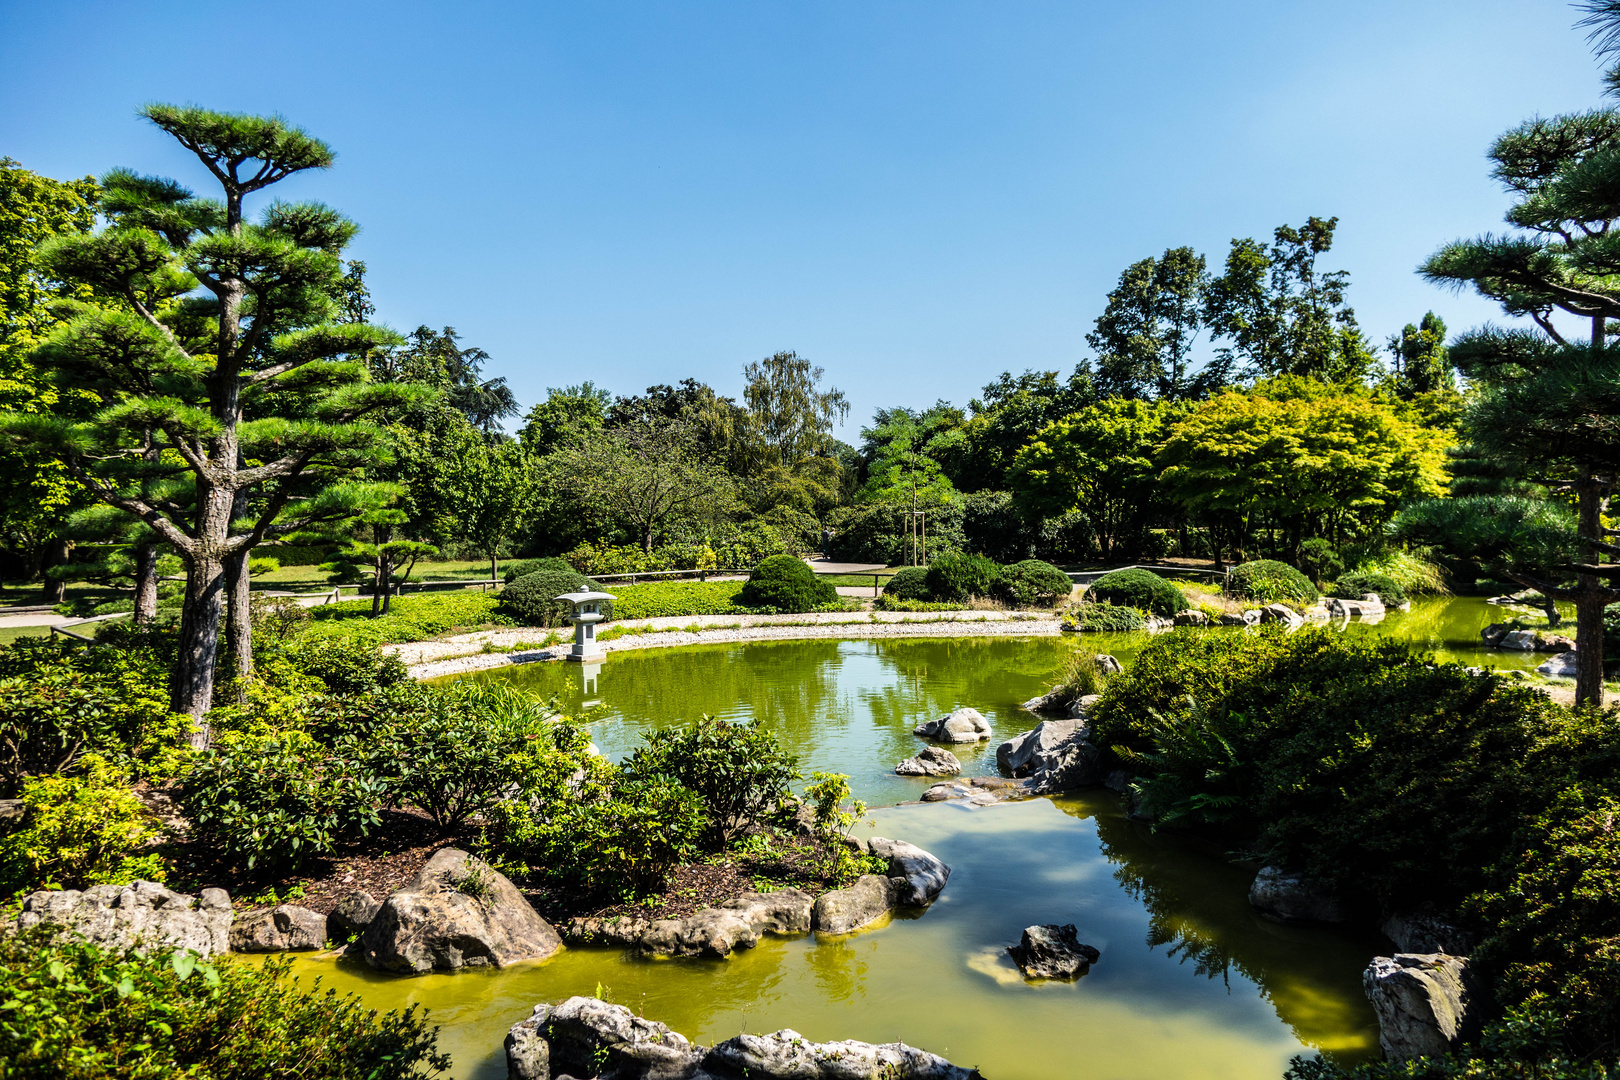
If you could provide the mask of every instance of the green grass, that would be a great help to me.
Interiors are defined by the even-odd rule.
[[[418,562],[412,571],[409,582],[434,581],[467,581],[488,580],[489,564],[488,559]],[[316,566],[285,566],[275,571],[254,576],[252,582],[254,589],[297,590],[313,591],[331,589],[326,575]],[[265,553],[273,556],[273,549],[266,549]]]
[[[873,574],[835,574],[833,575],[816,575],[822,580],[827,581],[837,587],[854,587],[863,586],[869,588],[873,586]],[[879,589],[899,570],[897,568],[875,572],[880,575],[878,582]]]
[[[494,593],[471,590],[456,591],[394,598],[388,615],[371,619],[371,598],[325,605],[310,609],[313,623],[299,640],[325,637],[334,640],[379,645],[412,642],[510,624],[495,611],[497,599]]]
[[[742,582],[669,581],[620,586],[609,584],[605,590],[615,595],[613,620],[649,618],[739,614],[745,611],[736,602],[741,590]]]

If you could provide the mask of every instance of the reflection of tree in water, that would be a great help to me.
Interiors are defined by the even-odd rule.
[[[871,950],[870,944],[856,937],[835,941],[819,941],[806,954],[821,996],[826,1002],[854,1001],[864,996],[869,967],[867,957]]]
[[[914,726],[920,719],[931,718],[968,705],[988,714],[995,705],[1011,705],[1010,695],[1032,696],[1055,679],[1074,643],[1067,639],[1041,638],[964,638],[880,640],[874,643],[877,658],[893,675],[883,685],[860,690],[860,698],[880,726]]]
[[[1094,819],[1102,850],[1123,890],[1143,905],[1148,918],[1147,942],[1208,979],[1221,978],[1230,988],[1232,972],[1253,983],[1301,1041],[1328,1052],[1353,1058],[1376,1049],[1376,1022],[1362,990],[1360,974],[1368,960],[1384,943],[1375,934],[1269,923],[1258,916],[1246,901],[1252,873],[1227,864],[1185,840],[1149,832],[1146,826],[1129,821],[1114,800],[1088,799],[1085,804],[1064,799],[1057,804],[1067,813]]]

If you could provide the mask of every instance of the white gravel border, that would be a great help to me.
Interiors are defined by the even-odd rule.
[[[967,610],[954,612],[832,612],[797,615],[713,615],[616,621],[610,626],[644,630],[599,643],[604,652],[680,646],[700,643],[833,638],[1012,636],[1056,636],[1062,632],[1058,618],[1035,613]],[[542,647],[538,644],[557,631],[543,628],[515,628],[471,633],[437,640],[383,646],[384,651],[400,657],[414,678],[425,679],[521,664],[561,659],[571,647],[571,642]]]

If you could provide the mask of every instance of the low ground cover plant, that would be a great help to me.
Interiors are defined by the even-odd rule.
[[[1188,604],[1182,592],[1171,582],[1151,571],[1138,568],[1128,568],[1105,574],[1088,588],[1085,595],[1088,601],[1136,609],[1167,618],[1187,608]]]
[[[1278,602],[1299,605],[1310,604],[1318,598],[1319,592],[1307,577],[1298,570],[1280,561],[1267,559],[1247,562],[1231,568],[1227,577],[1227,590],[1231,595],[1264,603]]]
[[[1082,632],[1125,632],[1146,629],[1146,620],[1136,608],[1082,600],[1062,616],[1064,628]]]
[[[751,610],[741,602],[742,583],[737,581],[702,582],[698,581],[669,581],[623,585],[613,584],[605,589],[616,597],[613,607],[616,618],[625,619],[743,614]]]
[[[343,642],[372,647],[387,644],[421,641],[449,633],[469,631],[483,627],[509,625],[510,621],[498,609],[498,598],[494,593],[459,589],[394,597],[389,614],[371,618],[371,600],[348,601],[310,608],[312,624],[297,640],[313,645],[316,641]]]

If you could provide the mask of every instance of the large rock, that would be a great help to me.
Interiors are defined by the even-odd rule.
[[[984,806],[1030,795],[1028,780],[1012,780],[1000,777],[975,777],[967,780],[947,780],[938,782],[927,789],[920,797],[923,802],[956,801],[971,806]]]
[[[1532,652],[1537,650],[1537,633],[1532,630],[1514,630],[1505,634],[1497,644],[1499,648],[1514,651]]]
[[[813,904],[812,923],[818,933],[832,934],[848,933],[872,923],[888,914],[895,903],[896,884],[892,878],[880,875],[864,875],[848,888],[830,891],[817,898]]]
[[[1494,623],[1487,626],[1481,630],[1481,640],[1488,647],[1496,647],[1510,631],[1510,627],[1506,624]],[[1503,598],[1494,598],[1491,603],[1501,602]]]
[[[227,952],[233,913],[228,895],[219,888],[203,889],[198,897],[178,893],[152,882],[138,881],[128,885],[98,885],[83,891],[71,890],[34,893],[25,898],[15,924],[20,931],[42,924],[58,925],[95,944],[110,948],[186,948],[204,956]]]
[[[1028,927],[1023,931],[1019,945],[1008,946],[1008,952],[1027,977],[1070,979],[1086,974],[1090,965],[1099,959],[1100,953],[1095,947],[1078,942],[1076,926],[1072,925],[1045,924]]]
[[[1408,954],[1447,953],[1464,956],[1471,951],[1476,941],[1473,934],[1430,912],[1411,912],[1389,915],[1380,926],[1381,931],[1396,945],[1399,952]]]
[[[1210,625],[1210,616],[1205,612],[1198,609],[1188,609],[1175,614],[1173,618],[1173,625],[1183,627],[1205,627]]]
[[[229,940],[231,950],[237,952],[271,952],[316,950],[326,948],[328,917],[303,907],[288,904],[254,911],[237,919],[230,929]]]
[[[1275,866],[1267,866],[1260,871],[1251,887],[1249,898],[1250,904],[1269,917],[1288,922],[1344,922],[1348,918],[1338,897],[1300,873],[1285,870]]]
[[[1027,711],[1039,714],[1047,713],[1062,715],[1066,713],[1069,702],[1068,694],[1060,690],[1054,690],[1023,702],[1021,707]]]
[[[1260,609],[1259,621],[1266,623],[1276,622],[1282,624],[1290,629],[1295,629],[1303,625],[1304,618],[1292,609],[1279,603],[1273,603]]]
[[[703,909],[681,920],[658,920],[651,922],[636,944],[642,951],[661,955],[725,957],[736,949],[755,947],[765,932],[787,935],[809,933],[812,923],[812,898],[798,889],[785,889],[766,893],[745,893],[715,907]]]
[[[1101,694],[1088,694],[1077,698],[1070,702],[1066,711],[1067,719],[1085,719],[1101,700]]]
[[[561,947],[561,938],[505,876],[459,849],[447,848],[437,852],[404,888],[388,897],[360,936],[360,953],[369,964],[379,970],[414,973],[470,967],[502,967],[518,961],[547,958]]]
[[[330,941],[345,943],[354,939],[369,925],[381,908],[381,904],[366,891],[355,890],[341,897],[327,917],[327,936]]]
[[[538,1005],[531,1016],[513,1026],[504,1038],[509,1080],[561,1080],[566,1076],[595,1077],[604,1080],[831,1080],[982,1080],[976,1071],[956,1067],[941,1057],[898,1043],[877,1045],[853,1041],[813,1043],[789,1028],[767,1035],[741,1034],[713,1048],[696,1045],[663,1024],[641,1018],[624,1007],[589,998],[573,997],[556,1006]]]
[[[988,722],[977,710],[970,708],[960,708],[945,716],[917,725],[914,729],[914,734],[939,742],[956,743],[969,743],[989,739],[991,735],[991,728]]]
[[[1094,658],[1099,672],[1105,676],[1112,676],[1123,672],[1123,667],[1119,660],[1110,654],[1096,654]]]
[[[895,903],[906,906],[925,906],[933,902],[945,886],[950,874],[949,867],[932,854],[910,843],[874,836],[867,842],[870,855],[888,859],[887,876],[896,883],[893,895]]]
[[[917,776],[951,776],[959,774],[962,770],[961,762],[955,755],[942,747],[930,746],[915,756],[897,764],[895,771],[898,775]]]
[[[1534,669],[1537,673],[1551,677],[1576,678],[1578,665],[1578,651],[1570,650],[1555,654]]]
[[[1032,730],[1001,744],[997,750],[997,765],[1015,777],[1029,777],[1028,793],[1037,795],[1052,794],[1098,784],[1106,774],[1100,749],[1088,741],[1089,726],[1083,718],[1060,721],[1044,721]]]
[[[1466,959],[1441,953],[1427,954],[1398,954],[1392,957],[1375,957],[1362,976],[1366,993],[1380,1021],[1380,1044],[1387,1059],[1401,1061],[1421,1056],[1441,1056],[1474,1034],[1478,1025],[1477,988]]]

